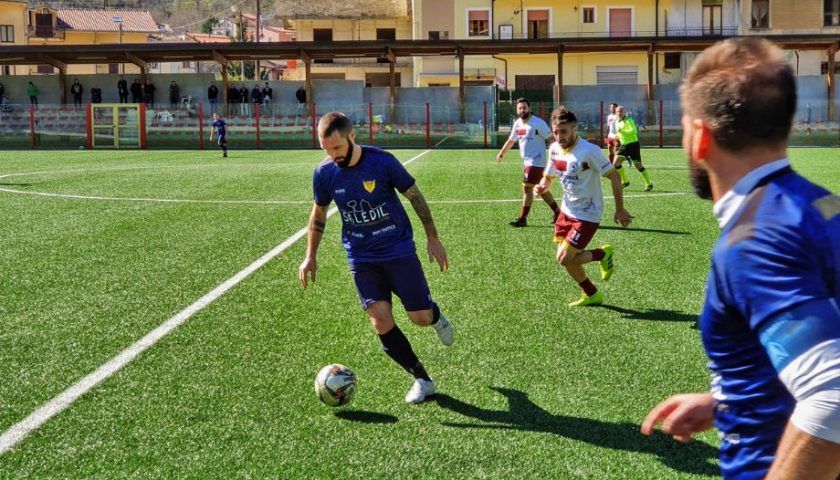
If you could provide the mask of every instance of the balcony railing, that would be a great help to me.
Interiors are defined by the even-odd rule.
[[[29,37],[40,38],[64,38],[64,30],[55,28],[51,25],[36,25],[38,26],[29,25],[27,30]]]
[[[512,39],[558,39],[581,38],[625,38],[648,37],[724,37],[733,36],[738,34],[738,27],[734,26],[730,27],[713,28],[703,27],[679,28],[670,28],[666,31],[650,31],[646,30],[626,31],[618,31],[606,32],[602,31],[594,32],[551,32],[546,35],[537,36],[533,33],[518,33],[508,36]],[[485,39],[488,37],[470,37],[470,39]],[[502,40],[502,38],[495,36],[494,40]]]

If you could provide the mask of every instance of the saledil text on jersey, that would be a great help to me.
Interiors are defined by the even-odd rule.
[[[389,217],[389,216],[383,204],[368,210],[342,211],[342,216],[345,222],[355,225],[363,225],[377,223]]]

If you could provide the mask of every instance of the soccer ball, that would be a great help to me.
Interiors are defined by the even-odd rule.
[[[324,367],[317,374],[314,385],[316,394],[319,400],[323,403],[332,407],[336,407],[348,404],[352,399],[356,390],[356,379],[354,373],[346,366],[339,364],[332,364]]]
[[[81,145],[77,148],[80,150],[84,150],[85,148],[85,146],[83,145]]]

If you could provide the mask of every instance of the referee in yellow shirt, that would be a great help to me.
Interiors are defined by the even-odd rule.
[[[617,137],[620,143],[620,147],[614,158],[614,166],[621,179],[623,187],[629,186],[630,184],[626,171],[622,167],[623,160],[628,160],[640,173],[645,183],[644,191],[651,191],[653,186],[648,173],[642,163],[638,133],[638,128],[634,120],[626,114],[624,106],[618,106],[615,111],[618,116],[617,125]]]

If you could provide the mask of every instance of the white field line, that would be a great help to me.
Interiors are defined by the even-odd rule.
[[[206,294],[198,300],[153,330],[95,370],[37,409],[24,419],[11,427],[0,436],[0,456],[13,448],[28,435],[39,428],[51,418],[70,406],[83,395],[99,384],[113,375],[194,315],[219,298],[228,291],[306,235],[309,226],[300,229],[293,235],[245,268]],[[430,150],[426,150],[403,163],[407,165],[426,154]],[[328,211],[327,216],[332,216],[338,209],[334,207]]]
[[[121,197],[87,196],[83,195],[28,191],[23,191],[5,188],[0,188],[0,192],[47,197],[87,200],[139,202],[156,203],[179,203],[202,204],[263,205],[305,205],[312,204],[311,200],[207,200],[185,199],[168,199]],[[521,197],[512,199],[462,199],[440,200],[428,200],[428,204],[466,204],[503,203],[512,203],[521,202]],[[623,198],[638,198],[679,195],[687,194],[689,192],[667,192],[663,193],[636,194],[626,195]],[[613,198],[606,195],[605,199]]]
[[[453,137],[450,135],[445,137],[434,145],[434,147],[437,147],[443,143],[447,140]]]

